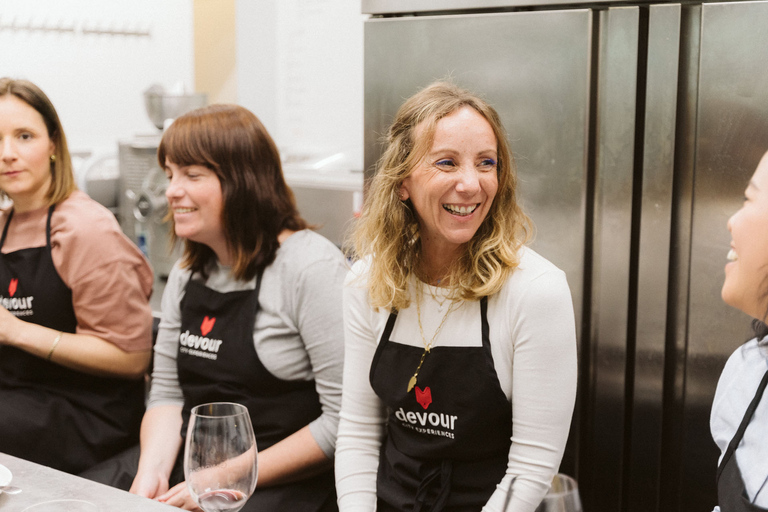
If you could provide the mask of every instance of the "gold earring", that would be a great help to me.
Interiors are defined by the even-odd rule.
[[[56,161],[56,157],[55,155],[51,155],[50,158],[50,162],[53,163]]]

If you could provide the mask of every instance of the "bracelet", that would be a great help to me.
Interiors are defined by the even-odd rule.
[[[47,360],[50,361],[53,353],[62,337],[63,333],[64,332],[59,332],[55,338],[51,347],[47,355]]]

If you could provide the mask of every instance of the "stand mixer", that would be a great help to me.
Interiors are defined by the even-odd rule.
[[[148,116],[159,131],[151,134],[139,135],[129,140],[120,141],[118,145],[118,156],[121,180],[119,193],[118,216],[123,232],[136,243],[148,257],[158,277],[166,278],[180,254],[179,248],[171,246],[170,224],[166,222],[167,208],[165,193],[167,186],[167,178],[157,162],[157,149],[162,136],[162,130],[175,118],[189,111],[207,105],[206,94],[186,93],[179,89],[169,92],[159,85],[153,85],[143,93]]]

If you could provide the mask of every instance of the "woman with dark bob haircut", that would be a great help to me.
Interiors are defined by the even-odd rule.
[[[113,214],[75,187],[71,160],[61,122],[49,98],[30,81],[1,78],[0,83],[0,195],[11,204],[0,212],[0,402],[0,451],[71,473],[80,473],[138,442],[138,430],[144,410],[144,378],[151,356],[152,317],[149,302],[153,281],[152,269],[137,247],[123,234]]]
[[[141,454],[131,491],[187,510],[197,508],[184,483],[180,455],[191,407],[208,402],[237,402],[249,407],[259,450],[259,477],[256,491],[242,510],[318,511],[336,509],[332,464],[340,403],[343,350],[343,333],[340,300],[346,262],[340,250],[325,238],[308,229],[283,178],[278,150],[263,125],[252,112],[235,105],[214,105],[191,112],[175,120],[163,136],[157,156],[170,181],[166,192],[174,235],[184,243],[184,255],[171,271],[162,299],[162,316],[155,348],[154,365],[148,408],[141,426]],[[209,350],[187,350],[179,340],[194,335],[222,341]]]
[[[450,83],[438,82],[418,91],[401,106],[389,131],[386,149],[380,161],[355,230],[355,247],[359,260],[352,268],[344,290],[345,346],[344,386],[336,458],[337,489],[341,511],[535,511],[558,470],[568,435],[576,388],[576,341],[571,297],[564,273],[525,245],[531,223],[517,203],[514,162],[498,114],[485,100]]]

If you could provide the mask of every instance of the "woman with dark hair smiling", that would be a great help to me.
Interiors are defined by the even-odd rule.
[[[336,509],[332,465],[340,401],[343,346],[340,300],[346,265],[341,251],[326,239],[310,230],[296,209],[292,193],[284,181],[277,147],[255,115],[238,105],[214,105],[180,116],[165,132],[157,155],[169,178],[167,196],[175,237],[184,240],[184,255],[171,272],[162,300],[162,315],[155,351],[152,387],[141,431],[141,455],[131,491],[185,509],[197,509],[183,482],[181,467],[182,440],[192,407],[205,402],[226,401],[244,404],[250,411],[260,453],[258,487],[243,510],[269,510],[312,511]],[[210,341],[193,350],[186,342],[202,336]]]

